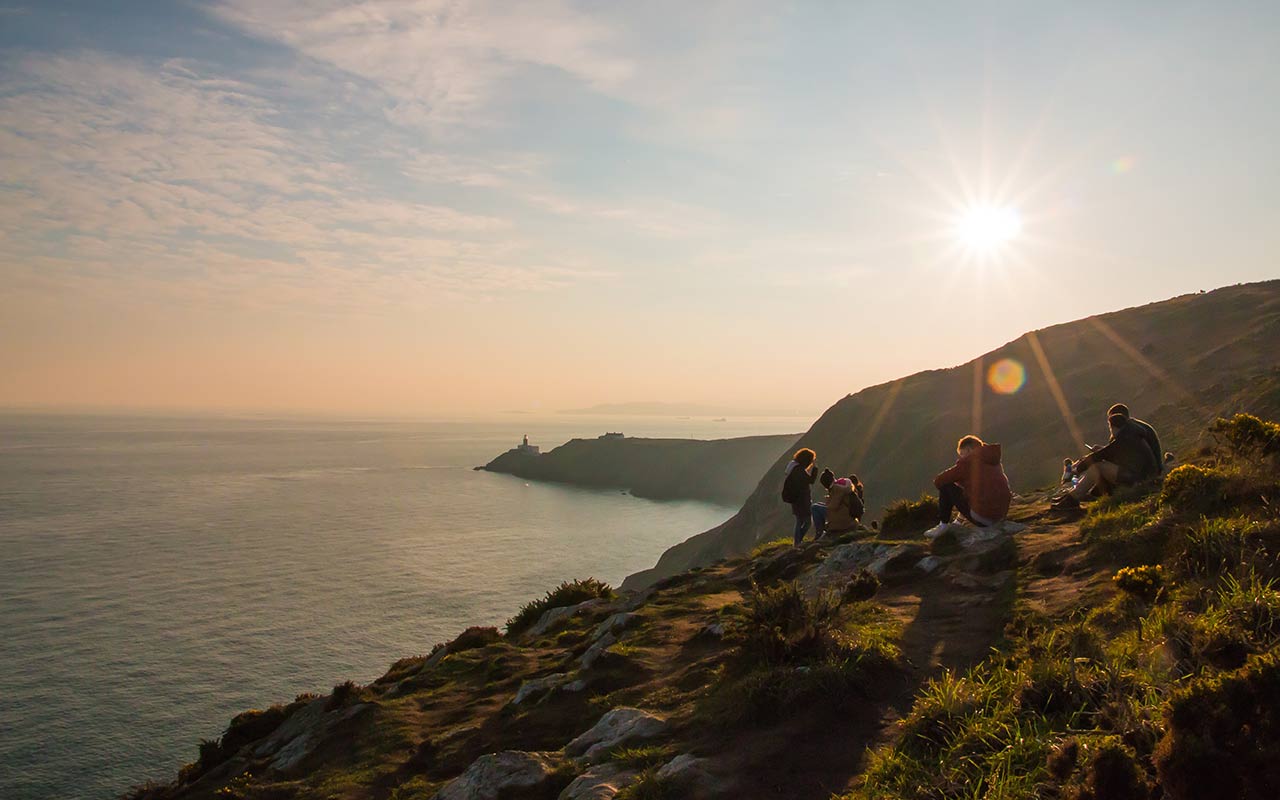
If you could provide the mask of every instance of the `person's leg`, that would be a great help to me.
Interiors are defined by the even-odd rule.
[[[944,525],[950,522],[955,510],[967,519],[970,519],[970,511],[967,499],[962,488],[955,483],[945,485],[939,489],[939,522]]]
[[[1073,490],[1069,494],[1078,501],[1088,497],[1095,487],[1101,487],[1104,491],[1108,491],[1118,483],[1119,468],[1115,463],[1100,461],[1092,464],[1088,467]]]
[[[814,503],[811,507],[811,514],[815,531],[815,538],[821,537],[826,534],[827,514],[828,509],[823,503]]]
[[[797,513],[794,534],[794,542],[795,546],[799,546],[803,539],[804,535],[807,531],[809,527],[811,519],[809,513],[801,514]]]

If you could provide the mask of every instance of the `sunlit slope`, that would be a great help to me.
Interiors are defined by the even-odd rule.
[[[1114,402],[1127,402],[1134,414],[1153,423],[1161,433],[1165,449],[1184,454],[1197,446],[1197,438],[1214,416],[1243,410],[1274,418],[1280,410],[1280,280],[1219,289],[1088,318],[1030,333],[973,361],[948,369],[922,372],[845,397],[823,414],[798,444],[816,449],[820,464],[841,473],[856,472],[867,486],[868,510],[874,517],[886,503],[931,489],[930,477],[954,459],[954,442],[969,431],[1004,445],[1005,468],[1016,491],[1042,487],[1057,480],[1063,457],[1078,454],[1083,444],[1106,440],[1105,410]],[[668,549],[654,569],[632,576],[625,585],[635,587],[729,555],[744,553],[758,541],[790,531],[789,511],[778,499],[784,456],[767,471],[739,513],[722,525]],[[1002,395],[987,384],[988,370],[1003,359],[1012,359],[1025,368],[1025,382],[1017,392]]]

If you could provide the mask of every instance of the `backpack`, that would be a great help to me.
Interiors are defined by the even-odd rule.
[[[793,476],[798,472],[804,472],[803,468],[796,465],[785,477],[781,493],[781,498],[784,503],[793,504],[802,499],[799,488],[793,480]]]

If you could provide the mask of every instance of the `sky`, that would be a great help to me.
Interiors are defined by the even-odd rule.
[[[1035,328],[1198,290],[1280,276],[1280,5],[1272,2],[645,2],[338,0],[0,3],[0,406],[275,411],[402,415],[485,414],[655,400],[816,414],[844,395],[915,371],[959,364]],[[956,228],[972,207],[1016,214],[1017,236],[977,250]]]

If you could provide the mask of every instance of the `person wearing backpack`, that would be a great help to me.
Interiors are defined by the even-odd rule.
[[[816,480],[818,473],[816,469],[816,452],[808,448],[800,448],[786,467],[781,499],[790,505],[795,518],[794,545],[798,547],[812,522],[812,499],[811,488]]]

